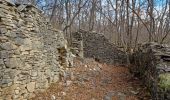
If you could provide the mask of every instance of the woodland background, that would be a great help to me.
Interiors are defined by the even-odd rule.
[[[43,13],[47,16],[49,21],[57,28],[64,31],[67,38],[70,44],[71,44],[72,33],[81,30],[92,31],[103,34],[113,43],[119,47],[123,48],[127,51],[134,50],[140,44],[144,42],[149,42],[170,43],[170,35],[169,37],[170,31],[170,0],[13,0],[13,2],[18,3],[26,4],[30,3],[36,6],[43,11]]]

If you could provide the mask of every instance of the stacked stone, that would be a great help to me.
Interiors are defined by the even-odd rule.
[[[83,54],[83,37],[81,32],[75,32],[73,33],[72,34],[72,46],[71,44],[73,54],[79,57],[83,58],[84,57]]]
[[[69,49],[67,47],[67,43],[64,37],[62,32],[55,30],[47,23],[46,19],[37,8],[31,5],[18,5],[20,4],[15,5],[10,2],[6,0],[2,0],[4,1],[0,1],[0,99],[4,99],[8,100],[15,99],[17,100],[28,99],[32,97],[35,91],[42,90],[46,89],[50,84],[59,80],[59,76],[66,71],[68,67],[72,65],[72,58],[70,55]]]
[[[151,93],[152,97],[153,100],[169,100],[170,98],[170,46],[164,44],[152,43],[145,43],[139,47],[139,50],[135,52],[132,56],[131,62],[135,65],[131,70],[134,74],[139,76],[143,79],[146,86],[147,86]]]
[[[119,50],[111,43],[110,43],[108,39],[106,39],[104,35],[93,32],[83,31],[85,30],[80,30],[80,31],[76,33],[73,33],[73,37],[74,35],[75,34],[81,34],[83,40],[79,39],[80,36],[76,36],[74,37],[78,39],[77,40],[83,41],[83,48],[84,52],[83,50],[84,57],[91,58],[93,58],[102,63],[113,64],[125,64],[127,59],[126,60],[126,56],[125,53]],[[80,42],[79,45],[81,45]]]

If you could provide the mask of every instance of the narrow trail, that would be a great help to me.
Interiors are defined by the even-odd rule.
[[[44,92],[42,93],[36,93],[35,98],[32,99],[35,100],[150,100],[149,98],[149,94],[143,86],[139,79],[135,78],[131,73],[130,75],[128,68],[123,66],[115,66],[111,65],[101,64],[97,62],[92,59],[85,59],[82,63],[79,59],[74,61],[74,66],[76,66],[70,70],[74,73],[74,77],[71,78],[73,79],[68,79],[62,82],[56,83],[52,85],[51,86],[51,87]]]

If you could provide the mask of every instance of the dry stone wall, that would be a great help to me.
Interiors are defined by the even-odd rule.
[[[138,50],[132,56],[131,62],[135,65],[131,70],[133,73],[143,79],[143,81],[150,91],[151,92],[152,100],[170,100],[170,46],[164,44],[152,43],[147,43],[142,45],[141,45]]]
[[[98,33],[85,31],[83,30],[78,31],[80,32],[76,32],[72,34],[74,39],[72,40],[76,41],[75,40],[79,42],[72,42],[75,44],[72,46],[77,48],[77,52],[74,54],[80,55],[78,54],[83,54],[83,57],[92,58],[93,58],[102,63],[113,64],[125,64],[127,62],[127,58],[125,53],[124,52],[117,49],[114,45],[115,44],[110,43],[108,39],[103,35]],[[83,50],[81,49],[78,48],[83,48]]]
[[[71,46],[72,48],[71,49],[73,54],[74,54],[78,57],[83,58],[84,56],[83,52],[84,54],[83,46],[83,37],[81,32],[74,32],[76,33],[72,33],[72,41]]]
[[[13,4],[7,0],[0,0],[0,100],[19,100],[28,99],[34,96],[34,92],[38,91],[42,91],[48,87],[51,83],[56,82],[63,76],[67,73],[67,71],[72,65],[72,58],[68,48],[67,47],[67,43],[62,32],[51,27],[48,22],[39,9],[31,5],[27,5]]]

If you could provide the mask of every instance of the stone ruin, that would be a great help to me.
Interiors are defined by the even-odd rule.
[[[29,99],[33,97],[36,91],[42,91],[46,89],[50,84],[59,81],[62,76],[66,75],[67,71],[72,65],[72,57],[69,49],[67,46],[67,42],[64,37],[64,34],[60,31],[53,28],[48,22],[40,10],[35,7],[31,5],[27,5],[13,4],[7,0],[0,0],[0,100],[20,100]]]
[[[104,35],[93,32],[83,31],[85,30],[80,30],[80,31],[73,33],[72,34],[73,38],[72,42],[73,41],[72,48],[74,52],[72,53],[81,57],[93,58],[99,62],[103,63],[112,64],[125,64],[127,62],[127,58],[125,53],[124,52],[117,49],[115,45],[109,42],[109,41]]]
[[[72,48],[71,49],[73,54],[74,54],[78,57],[83,58],[84,56],[83,42],[83,38],[82,33],[78,32],[74,32],[76,33],[72,33],[72,38],[71,42],[72,40],[71,45]]]
[[[152,100],[170,100],[170,46],[164,44],[152,43],[147,43],[142,45],[138,47],[138,49],[132,56],[131,61],[135,66],[131,68],[131,71],[136,75],[143,79],[144,84],[147,86],[151,94],[152,98]]]

